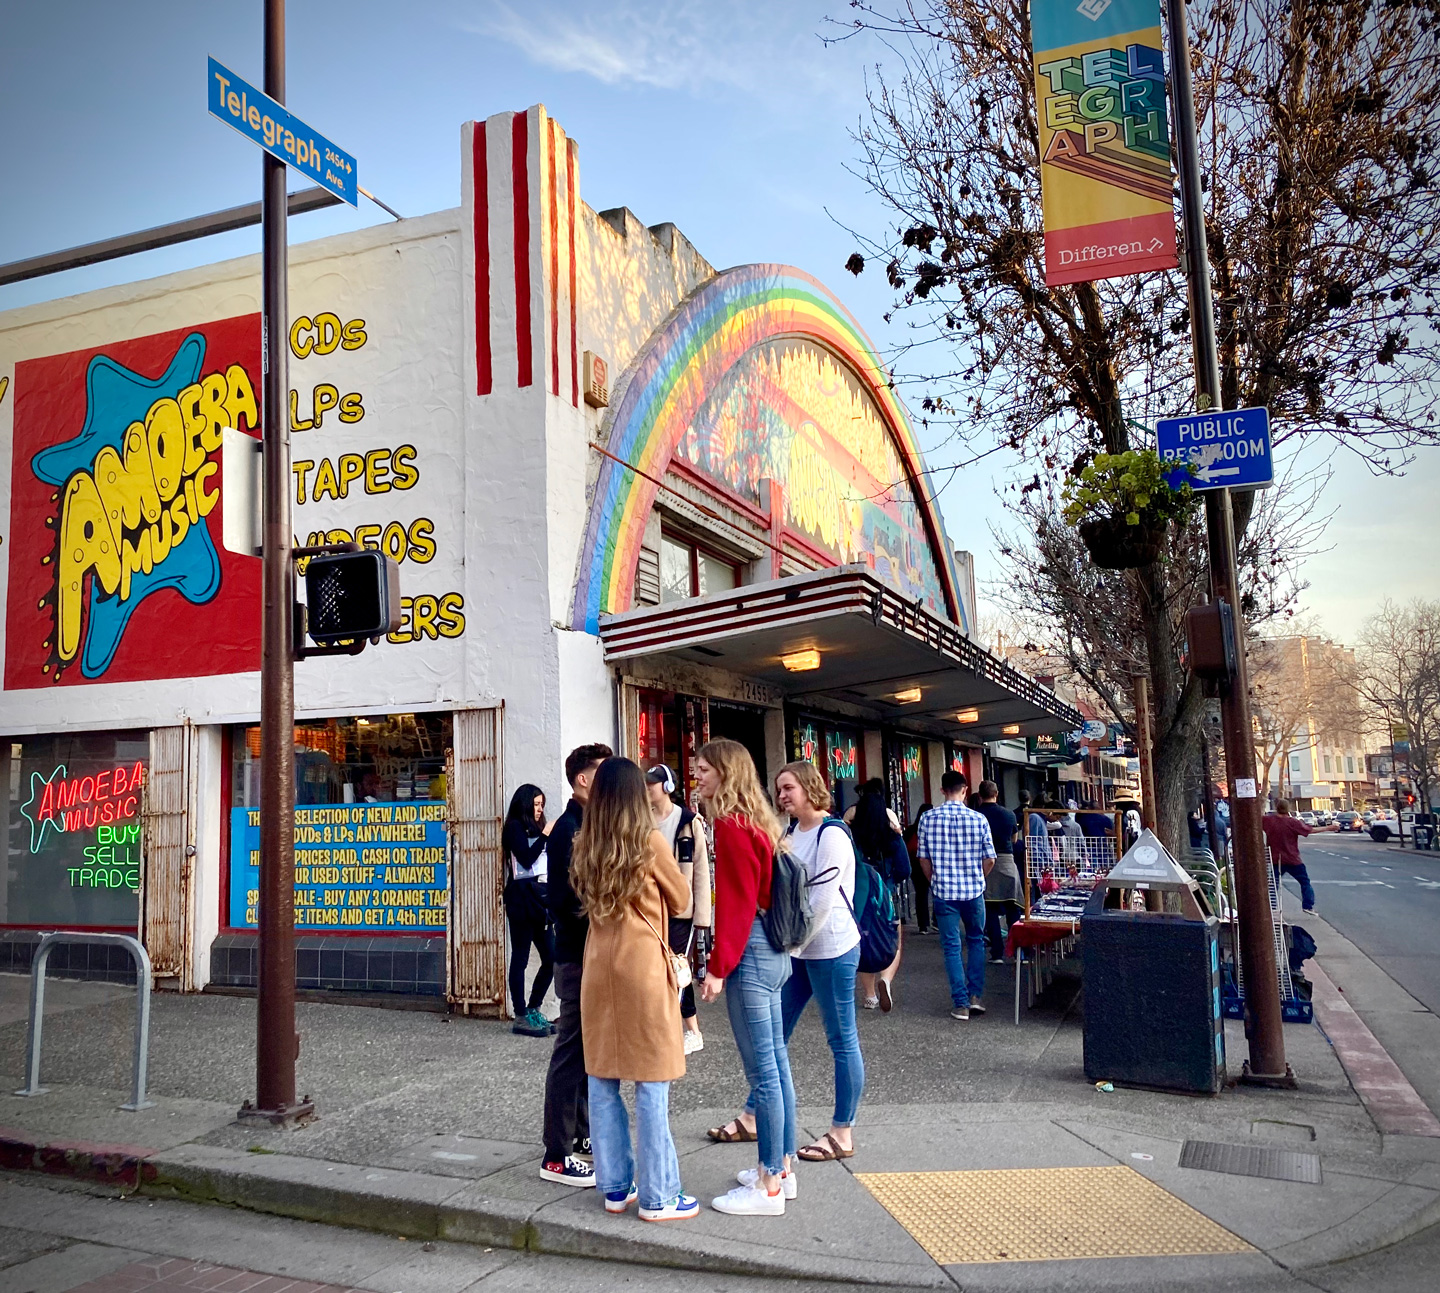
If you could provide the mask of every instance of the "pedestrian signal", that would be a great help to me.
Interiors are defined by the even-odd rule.
[[[306,630],[314,641],[323,645],[381,637],[400,628],[402,619],[399,568],[393,559],[376,551],[367,550],[310,556],[305,571],[307,607]]]

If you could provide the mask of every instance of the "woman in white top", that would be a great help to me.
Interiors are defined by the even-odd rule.
[[[784,1037],[788,1041],[807,1003],[816,999],[835,1065],[835,1105],[830,1132],[798,1150],[798,1158],[809,1163],[854,1156],[852,1129],[864,1086],[864,1065],[856,1027],[855,992],[861,937],[852,911],[855,875],[855,852],[847,828],[826,815],[832,801],[820,771],[810,762],[796,761],[782,767],[776,779],[776,798],[781,811],[793,820],[783,843],[786,850],[805,866],[810,879],[809,896],[815,920],[809,940],[793,953],[791,975],[781,992]],[[753,1135],[754,1092],[743,1114],[733,1121],[741,1140]],[[795,1177],[787,1172],[783,1182],[787,1197],[795,1197]]]

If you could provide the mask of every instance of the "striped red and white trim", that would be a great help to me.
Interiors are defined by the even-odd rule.
[[[481,396],[510,386],[527,387],[542,382],[550,394],[580,406],[577,280],[578,149],[539,104],[521,113],[502,113],[470,126],[468,214],[472,228],[475,313],[475,390]]]

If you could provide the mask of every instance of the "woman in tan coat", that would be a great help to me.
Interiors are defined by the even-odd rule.
[[[686,1072],[680,1030],[679,987],[672,971],[666,934],[670,914],[687,909],[692,895],[662,834],[653,827],[643,774],[634,762],[610,757],[596,771],[580,832],[575,837],[570,881],[590,920],[581,983],[581,1022],[589,1086],[590,1126],[596,1181],[608,1211],[621,1214],[638,1195],[640,1218],[649,1221],[684,1219],[698,1215],[698,1201],[681,1190],[678,1161],[668,1123],[669,1083]],[[620,1081],[636,1082],[636,1148],[632,1154],[628,1113],[620,1095]]]

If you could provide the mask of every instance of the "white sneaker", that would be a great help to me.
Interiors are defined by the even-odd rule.
[[[793,1170],[787,1170],[781,1175],[782,1191],[785,1200],[795,1200],[798,1194],[798,1182],[796,1174]],[[736,1179],[740,1184],[748,1187],[755,1188],[759,1186],[759,1168],[742,1169],[738,1172]]]
[[[785,1200],[783,1189],[770,1194],[758,1186],[738,1185],[725,1194],[712,1199],[712,1208],[719,1212],[734,1215],[784,1216]]]
[[[689,1219],[698,1216],[700,1207],[698,1199],[683,1193],[659,1208],[649,1208],[642,1206],[637,1210],[640,1220],[653,1222]]]
[[[878,996],[866,996],[862,1002],[862,1008],[869,1010],[874,1010],[878,1008],[880,1003]]]
[[[685,1056],[704,1050],[703,1035],[699,1032],[686,1029],[683,1034],[683,1049]]]

